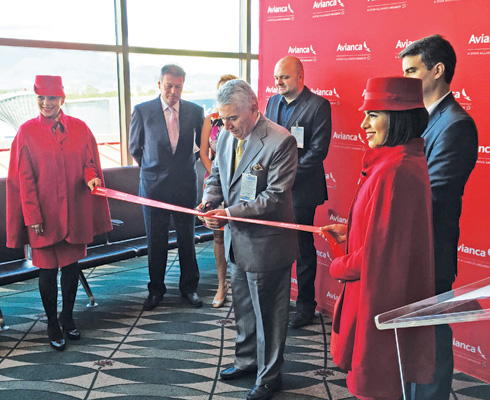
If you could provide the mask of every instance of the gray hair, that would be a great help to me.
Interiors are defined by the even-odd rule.
[[[222,86],[218,92],[216,99],[219,107],[227,105],[234,104],[237,109],[244,110],[248,109],[254,111],[258,110],[258,102],[257,97],[248,83],[240,79],[235,79],[227,82]]]

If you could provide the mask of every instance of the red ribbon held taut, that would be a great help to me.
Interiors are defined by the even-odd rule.
[[[92,194],[100,196],[129,202],[163,209],[195,215],[199,217],[204,216],[204,212],[189,208],[174,205],[146,198],[119,191],[103,187],[97,186],[92,192]],[[228,216],[219,216],[217,215],[212,218],[243,222],[269,226],[297,230],[319,234],[323,234],[332,250],[334,257],[339,257],[345,254],[339,245],[330,233],[322,231],[320,227],[290,223],[279,222],[262,220],[247,218]]]

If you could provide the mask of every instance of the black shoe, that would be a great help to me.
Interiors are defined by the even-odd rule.
[[[253,374],[257,372],[257,369],[255,368],[244,370],[234,367],[230,367],[220,372],[220,376],[222,380],[232,380],[239,379],[245,376]]]
[[[66,348],[66,343],[59,325],[58,321],[55,322],[57,323],[48,323],[48,326],[47,331],[50,344],[52,348],[58,351],[62,351]]]
[[[308,313],[300,312],[298,311],[291,320],[290,320],[288,325],[290,328],[297,329],[305,326],[308,325],[315,316],[315,314],[313,313]]]
[[[71,340],[80,340],[81,336],[81,334],[77,327],[76,327],[75,323],[73,319],[70,320],[72,321],[64,322],[63,321],[61,315],[60,317],[60,321],[62,328],[63,331],[67,338]]]
[[[280,379],[276,382],[272,382],[257,386],[257,385],[249,392],[246,398],[248,400],[264,400],[269,399],[273,396],[274,392],[281,388],[281,381]]]
[[[163,299],[163,295],[154,294],[150,293],[147,298],[143,304],[143,310],[145,311],[149,311],[155,308]]]
[[[203,303],[201,299],[197,294],[198,293],[192,292],[194,293],[183,294],[182,297],[183,297],[189,301],[194,307],[202,307]]]

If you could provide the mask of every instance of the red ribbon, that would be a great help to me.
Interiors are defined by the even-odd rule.
[[[96,186],[92,192],[92,194],[100,196],[129,202],[163,209],[195,215],[201,218],[206,213],[193,209],[174,205],[146,198],[119,191],[103,187]],[[220,216],[216,215],[212,218],[243,222],[269,226],[297,230],[319,234],[323,234],[328,243],[331,248],[334,257],[339,257],[345,254],[337,242],[330,233],[321,230],[321,228],[313,226],[279,222],[229,216]]]

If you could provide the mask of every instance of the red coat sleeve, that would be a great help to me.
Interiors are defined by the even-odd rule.
[[[43,222],[35,180],[34,172],[32,166],[30,155],[27,147],[23,146],[19,154],[18,173],[20,196],[20,200],[22,207],[25,225],[30,226],[35,224],[39,224]]]

